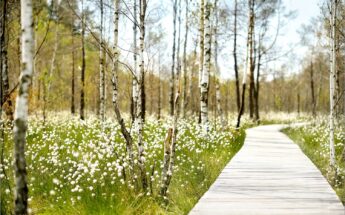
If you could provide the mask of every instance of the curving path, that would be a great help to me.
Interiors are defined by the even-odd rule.
[[[199,214],[206,215],[229,214],[233,215],[238,214],[248,215],[253,214],[271,214],[273,215],[284,214],[288,215],[297,214],[344,215],[344,207],[331,187],[326,180],[312,162],[307,158],[296,144],[280,131],[283,127],[282,125],[272,125],[268,126],[261,126],[247,130],[247,134],[243,148],[238,153],[225,168],[221,173],[215,182],[199,201],[189,214],[192,215]]]

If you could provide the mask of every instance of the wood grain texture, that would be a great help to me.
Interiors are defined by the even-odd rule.
[[[330,214],[335,215],[340,214],[344,215],[344,207],[334,191],[320,172],[308,158],[303,153],[297,145],[292,142],[288,137],[279,131],[284,127],[281,125],[272,125],[268,126],[261,126],[247,130],[247,134],[243,148],[240,151],[224,169],[215,182],[199,201],[190,213],[190,215],[201,214],[241,214],[245,215],[254,214],[318,214],[323,215]]]

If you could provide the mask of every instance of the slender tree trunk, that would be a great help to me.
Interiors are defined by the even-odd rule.
[[[149,97],[152,99],[150,103],[149,101],[149,109],[150,107],[149,111],[150,115],[153,115],[153,110],[154,106],[153,102],[154,94],[153,89],[154,85],[154,81],[153,76],[154,78],[154,73],[155,61],[153,57],[152,62],[152,66],[150,70],[149,71],[149,83],[151,83],[150,86],[149,93]]]
[[[80,95],[80,119],[83,120],[85,119],[85,100],[84,96],[85,80],[85,69],[86,65],[85,58],[85,12],[83,6],[84,3],[83,0],[82,1],[82,30],[81,34],[82,52],[82,61],[81,72],[81,76]]]
[[[2,76],[2,49],[3,45],[4,30],[2,29],[4,29],[3,25],[4,19],[1,19],[0,22],[0,76]],[[1,95],[0,94],[1,105],[3,102],[3,92],[1,87],[0,93]],[[4,2],[1,2],[0,7],[1,11],[0,16],[3,16],[3,10],[1,6],[1,4],[4,4]],[[2,81],[2,77],[1,78],[0,80]]]
[[[257,53],[258,53],[257,62],[257,70],[255,82],[254,93],[254,120],[258,123],[260,122],[259,107],[259,101],[260,85],[260,81],[261,63],[261,59],[263,54],[262,49],[261,42],[261,35],[259,38],[258,50]]]
[[[189,0],[185,0],[185,29],[184,42],[183,61],[183,73],[184,71],[183,78],[184,78],[183,85],[184,83],[183,92],[182,113],[182,117],[185,118],[186,116],[188,102],[187,97],[187,72],[188,68],[187,63],[187,46],[188,40],[189,22],[188,18],[189,14]],[[189,71],[190,73],[192,72],[190,71]]]
[[[237,0],[235,0],[234,3],[234,41],[233,48],[234,66],[235,75],[236,91],[236,99],[237,111],[240,112],[241,104],[240,97],[240,93],[239,76],[237,58],[237,29],[238,5]]]
[[[187,105],[189,105],[190,109],[192,114],[196,112],[195,110],[194,97],[193,85],[194,71],[193,66],[190,70],[189,75],[189,89],[187,95]],[[193,57],[194,62],[196,63],[197,57],[197,47],[198,43],[196,39],[195,44],[195,45]]]
[[[176,74],[181,74],[181,60],[180,56],[181,44],[181,23],[182,25],[181,18],[181,9],[182,11],[181,4],[182,0],[178,0],[178,16],[177,14],[178,20],[178,33],[177,44],[176,59],[177,63],[176,70]],[[175,88],[179,86],[175,84]],[[175,102],[173,102],[173,105],[175,105]],[[177,79],[176,76],[175,79]],[[175,109],[175,106],[174,107]]]
[[[33,6],[31,0],[21,0],[21,27],[22,37],[21,41],[22,53],[21,59],[22,63],[18,95],[16,101],[14,123],[14,156],[15,160],[14,164],[15,174],[15,209],[14,207],[15,214],[28,214],[27,208],[28,200],[28,195],[27,176],[25,154],[26,136],[27,128],[28,106],[28,97],[33,71],[34,46],[33,15],[32,10]]]
[[[319,72],[319,83],[316,102],[316,107],[318,107],[321,102],[321,95],[323,84],[323,80],[322,82],[323,78],[322,69],[322,64],[319,60],[318,64]]]
[[[140,56],[140,66],[139,64],[140,71],[138,77],[139,88],[139,92],[138,94],[139,96],[137,110],[137,119],[138,145],[138,154],[139,166],[141,174],[142,186],[144,190],[146,190],[148,185],[147,182],[145,165],[144,150],[144,144],[143,140],[144,130],[144,111],[145,113],[144,105],[146,104],[143,104],[145,95],[144,88],[144,65],[145,67],[144,60],[144,53],[145,25],[145,17],[147,4],[146,0],[140,0]]]
[[[58,48],[59,37],[58,32],[59,34],[59,25],[58,6],[58,2],[54,3],[54,1],[52,1],[53,14],[56,15],[57,18],[54,35],[55,38],[52,58],[50,67],[49,72],[47,70],[44,74],[44,78],[43,101],[43,123],[45,123],[46,122],[48,106],[50,102],[50,91],[51,87],[52,77],[54,73],[56,65],[57,52]]]
[[[211,26],[210,19],[211,3],[207,0],[206,0],[205,11],[205,15],[204,19],[205,23],[204,37],[205,41],[204,52],[204,61],[202,77],[201,81],[201,85],[200,94],[201,92],[200,102],[201,122],[203,126],[205,132],[208,132],[208,100],[209,78],[210,70],[211,48]]]
[[[119,12],[120,0],[115,0],[114,3],[115,12],[114,13],[114,35],[113,54],[112,77],[113,92],[113,96],[112,100],[116,117],[117,120],[120,126],[121,132],[126,142],[126,147],[129,159],[130,165],[130,172],[133,172],[134,166],[133,144],[133,140],[132,137],[126,127],[124,120],[121,115],[119,108],[118,99],[118,76],[119,68],[118,64],[119,60],[118,41],[118,32],[119,16]]]
[[[335,75],[335,96],[336,100],[335,109],[335,114],[336,120],[341,112],[341,107],[338,103],[340,99],[341,95],[340,80],[340,69],[338,63],[337,64],[336,62]],[[340,53],[340,45],[337,45],[336,48],[335,53],[337,61],[338,62],[338,58],[341,59],[342,57]],[[340,37],[339,34],[336,34],[336,39],[335,37],[336,43],[337,44],[339,44]]]
[[[297,111],[299,117],[300,115],[300,94],[298,90],[297,97]]]
[[[174,86],[175,78],[175,63],[176,45],[176,29],[177,11],[177,0],[174,0],[173,13],[173,41],[172,54],[172,58],[171,77],[170,86],[169,99],[170,111],[170,115],[173,116],[174,110],[174,102],[175,84]]]
[[[175,100],[174,105],[175,106],[173,120],[172,137],[173,138],[169,138],[169,133],[172,131],[168,131],[167,141],[166,142],[170,140],[171,139],[171,145],[169,150],[169,144],[165,144],[165,155],[168,158],[164,158],[163,163],[164,164],[163,168],[162,179],[163,177],[162,183],[162,187],[160,193],[161,195],[165,197],[166,196],[169,185],[170,185],[174,170],[175,160],[176,146],[178,129],[177,127],[179,115],[179,109],[180,103],[179,105],[180,90],[180,86],[178,86]],[[166,165],[167,161],[169,163],[167,168],[166,170]],[[170,151],[170,153],[168,156],[168,151]],[[179,79],[178,77],[177,80]]]
[[[215,0],[214,3],[214,9],[213,7],[215,19],[214,34],[214,51],[215,70],[215,74],[216,94],[216,112],[219,117],[220,117],[222,125],[225,125],[225,119],[224,121],[223,111],[221,105],[221,101],[220,82],[220,73],[218,61],[218,27],[219,21],[217,3],[218,5],[218,0]]]
[[[54,73],[56,69],[57,51],[58,51],[59,43],[59,24],[58,9],[59,5],[54,5],[54,12],[57,17],[56,25],[54,34],[55,39],[54,44],[53,55],[51,60],[51,64],[49,72],[47,79],[47,91],[48,89],[47,96],[47,103],[49,103],[49,94],[51,87],[52,80],[51,80]]]
[[[262,56],[260,52],[259,52],[257,68],[257,74],[255,87],[254,94],[254,106],[255,104],[254,111],[255,111],[254,120],[259,123],[260,121],[259,101],[260,91],[260,82],[261,58]]]
[[[180,79],[180,70],[177,70],[176,79],[176,83],[173,83],[177,86],[176,91],[176,97],[174,102],[174,106],[173,125],[168,131],[164,146],[164,157],[163,164],[162,177],[161,188],[160,192],[161,196],[166,197],[167,191],[171,181],[173,174],[175,162],[176,145],[178,128],[177,127],[180,110],[180,103],[179,105],[181,84]]]
[[[1,39],[0,37],[1,43],[1,59],[0,57],[1,63],[1,72],[3,88],[2,97],[2,103],[0,104],[4,105],[5,102],[8,105],[3,106],[8,120],[12,122],[13,120],[13,110],[12,101],[10,97],[9,88],[8,66],[8,56],[7,52],[8,46],[8,39],[6,39],[7,29],[7,6],[8,2],[7,0],[3,0],[2,7],[2,15],[3,17],[1,21],[1,29],[2,27],[1,34]]]
[[[168,173],[171,155],[171,147],[172,133],[173,129],[171,128],[169,128],[164,143],[164,153],[163,164],[162,173],[161,186],[160,195],[164,197],[165,197],[167,192],[168,186]]]
[[[100,0],[100,9],[101,15],[100,17],[101,21],[100,32],[100,41],[99,54],[100,74],[100,99],[99,97],[100,103],[100,107],[99,105],[100,113],[100,118],[101,122],[104,122],[105,118],[105,78],[104,59],[104,53],[103,46],[104,48],[103,29],[103,17],[104,11],[103,0]]]
[[[315,119],[316,116],[316,103],[314,87],[314,74],[313,65],[313,61],[311,61],[310,68],[310,79],[311,95],[312,110],[312,114]]]
[[[74,115],[75,113],[75,53],[74,36],[74,30],[72,26],[71,32],[72,48],[72,70],[71,87],[71,114]]]
[[[335,95],[335,91],[334,86],[335,88],[336,64],[336,54],[335,52],[337,48],[337,45],[335,40],[336,38],[336,20],[337,14],[336,16],[337,6],[337,0],[332,0],[331,11],[331,62],[330,67],[331,65],[330,72],[330,126],[330,166],[334,168],[335,162],[335,158],[334,137],[334,123]]]
[[[138,71],[137,57],[138,53],[137,42],[137,24],[138,26],[137,19],[137,0],[134,0],[134,5],[133,14],[134,18],[133,31],[133,50],[134,70],[134,75],[132,75],[132,91],[131,108],[131,112],[132,122],[136,121],[135,120],[137,106],[138,96],[138,85],[137,81]]]
[[[255,41],[254,37],[255,35],[254,31],[255,29],[255,17],[254,10],[255,0],[251,1],[252,6],[251,7],[253,8],[252,13],[250,20],[251,44],[252,42],[251,49],[253,49],[249,52],[251,53],[249,57],[250,63],[249,83],[249,113],[250,119],[253,119],[254,115],[254,100],[255,82],[254,78],[255,62],[255,54],[256,56]]]
[[[201,93],[201,86],[203,73],[204,61],[204,42],[205,20],[205,0],[200,0],[200,17],[199,36],[199,49],[200,47],[199,54],[199,73],[198,82],[199,90]],[[199,123],[201,123],[201,107],[199,107],[198,118],[199,116]]]
[[[161,90],[162,92],[161,81],[161,64],[160,66],[161,60],[160,62],[161,55],[159,51],[158,58],[159,56],[158,63],[158,112],[157,117],[159,121],[161,118],[161,97],[162,93]]]
[[[248,75],[250,75],[252,69],[253,63],[253,43],[254,23],[254,0],[248,0],[249,10],[249,21],[248,32],[247,47],[246,66],[246,70],[244,70],[242,86],[242,98],[240,111],[238,115],[237,123],[236,127],[239,128],[242,115],[243,115],[244,111],[245,103],[244,105],[245,100],[246,80]]]

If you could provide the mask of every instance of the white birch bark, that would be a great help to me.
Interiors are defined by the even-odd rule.
[[[54,44],[53,53],[49,72],[48,75],[46,71],[45,75],[44,80],[44,89],[43,102],[44,100],[43,109],[43,118],[44,123],[45,123],[47,116],[47,111],[50,100],[50,95],[52,79],[56,66],[56,62],[57,54],[59,43],[59,34],[58,36],[59,30],[59,20],[57,12],[58,11],[58,7],[57,2],[52,1],[53,13],[55,14],[57,18],[54,35]]]
[[[22,62],[21,67],[20,81],[18,95],[16,101],[14,124],[14,154],[15,160],[14,164],[15,174],[15,214],[27,214],[28,195],[27,178],[25,154],[28,108],[28,104],[29,88],[30,88],[33,71],[34,38],[33,25],[33,6],[31,0],[21,0],[21,46],[22,50],[21,61]]]
[[[204,19],[205,23],[204,38],[205,42],[204,47],[204,60],[202,76],[201,82],[200,93],[201,91],[200,103],[201,121],[203,128],[205,132],[208,132],[208,92],[210,67],[211,53],[211,28],[210,17],[211,3],[207,0],[206,0],[205,5],[205,15]]]
[[[189,23],[188,15],[189,17],[189,1],[187,0],[185,2],[185,30],[184,41],[183,60],[183,73],[184,71],[183,78],[183,85],[184,85],[183,89],[183,93],[182,110],[182,117],[185,118],[187,110],[188,101],[187,96],[187,72],[188,69],[187,64],[187,47],[188,39],[189,25],[188,21]]]
[[[214,3],[214,14],[215,18],[214,33],[214,55],[215,69],[216,89],[216,98],[217,114],[220,118],[222,124],[225,125],[225,122],[221,105],[221,101],[220,82],[220,73],[218,59],[218,27],[219,21],[218,12],[217,10],[218,0],[215,0]]]
[[[179,0],[178,3],[178,33],[177,44],[176,59],[177,63],[176,74],[177,78],[176,76],[177,81],[179,76],[180,76],[181,70],[181,60],[180,56],[181,38],[181,0]],[[177,85],[174,86],[177,87]]]
[[[199,45],[200,51],[199,49],[200,54],[199,59],[200,62],[199,67],[199,88],[201,88],[202,76],[203,72],[204,56],[204,34],[205,26],[204,28],[205,23],[204,19],[205,13],[205,0],[201,0],[200,3],[200,21],[199,38],[200,36],[199,43],[200,43]]]
[[[171,75],[171,79],[169,83],[170,89],[169,96],[170,114],[172,116],[174,112],[174,104],[173,106],[174,101],[175,85],[174,86],[175,78],[175,63],[176,45],[176,28],[177,10],[177,0],[174,0],[173,13],[173,41],[172,54],[172,58]]]
[[[164,158],[163,163],[162,178],[160,194],[162,196],[166,199],[167,191],[169,187],[173,174],[175,162],[176,145],[177,139],[178,128],[177,127],[180,110],[180,102],[179,104],[181,90],[180,73],[177,73],[176,79],[176,83],[173,83],[177,86],[176,95],[174,102],[174,108],[173,123],[172,128],[169,129],[168,132],[164,145]]]
[[[144,83],[144,74],[145,70],[144,66],[144,52],[145,26],[145,22],[146,4],[146,0],[140,0],[140,27],[139,25],[140,33],[140,64],[139,66],[140,70],[138,76],[138,95],[139,97],[137,103],[137,110],[136,119],[137,123],[138,143],[138,158],[140,171],[141,175],[142,185],[143,189],[146,190],[148,185],[147,182],[145,166],[144,147],[143,137],[144,127],[144,121],[143,116],[144,112],[143,107],[143,103],[142,105],[144,94],[143,89]]]
[[[137,24],[138,26],[137,19],[137,0],[134,0],[133,17],[134,15],[133,34],[133,55],[134,65],[133,72],[134,74],[132,80],[132,115],[135,127],[136,127],[136,124],[135,119],[137,106],[138,96],[138,85],[137,81],[138,71],[137,57],[138,53],[137,40]]]
[[[122,135],[123,135],[126,141],[126,146],[129,159],[130,166],[130,170],[132,173],[134,166],[133,145],[133,141],[131,136],[127,129],[126,128],[125,123],[122,117],[119,109],[118,100],[118,84],[119,60],[118,39],[118,32],[119,18],[119,14],[120,0],[114,0],[114,21],[113,19],[114,25],[114,34],[113,55],[112,75],[113,95],[112,100],[116,117],[117,120],[120,126]]]
[[[100,96],[100,118],[101,122],[104,122],[105,118],[105,78],[104,59],[104,51],[103,47],[104,47],[103,28],[103,21],[104,11],[103,0],[100,0],[100,9],[101,15],[100,20],[101,18],[100,31],[100,39],[99,52],[99,56],[100,76],[100,86],[99,84],[100,90],[99,88]]]
[[[331,167],[334,167],[335,163],[335,159],[334,138],[334,120],[335,98],[335,91],[336,61],[336,40],[335,42],[336,36],[336,10],[337,0],[332,0],[331,7],[331,21],[330,19],[331,25],[331,55],[330,76],[330,123],[329,127],[330,131],[330,141],[329,145],[330,149],[330,163]]]

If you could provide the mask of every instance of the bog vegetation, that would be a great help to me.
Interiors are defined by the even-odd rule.
[[[295,66],[295,56],[282,35],[286,26],[294,17],[294,12],[286,9],[284,0],[176,0],[170,1],[122,0],[1,0],[0,5],[0,118],[0,214],[7,214],[186,214],[214,181],[224,166],[243,145],[246,128],[260,124],[277,123],[314,122],[301,128],[292,128],[287,131],[322,171],[344,202],[344,144],[343,121],[345,109],[344,94],[344,53],[342,49],[345,39],[343,32],[344,3],[336,0],[324,0],[320,6],[320,11],[310,23],[297,29],[301,35],[301,41],[296,45],[307,47],[303,57]]]

